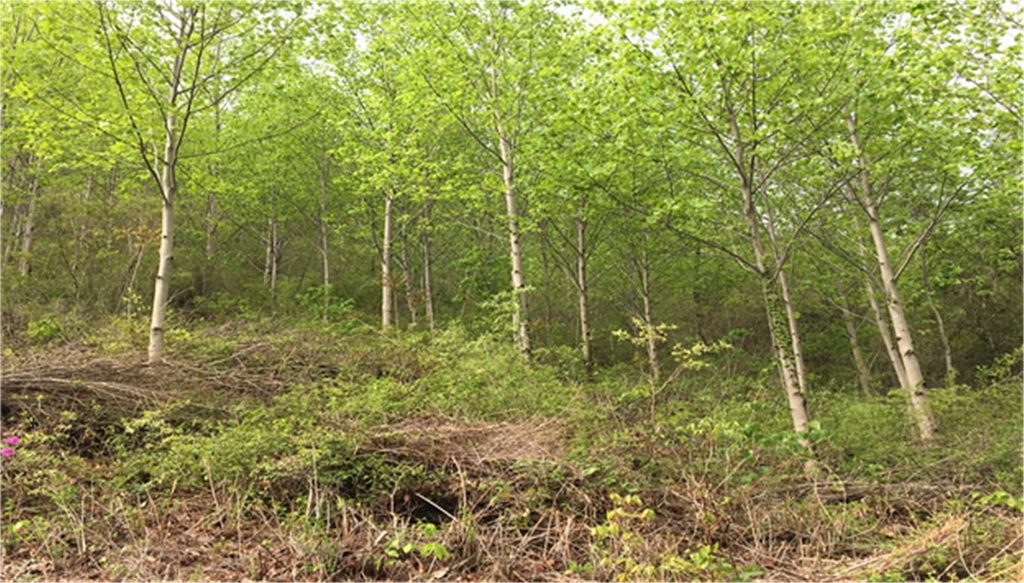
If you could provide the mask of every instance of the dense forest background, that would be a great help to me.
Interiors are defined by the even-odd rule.
[[[2,315],[5,435],[18,430],[23,450],[5,463],[6,517],[4,551],[17,559],[49,552],[53,574],[82,574],[87,515],[47,488],[80,480],[41,472],[49,463],[103,451],[111,490],[175,497],[178,486],[213,496],[214,513],[268,504],[280,518],[303,509],[329,535],[347,511],[331,497],[321,508],[317,450],[345,469],[323,484],[339,500],[362,499],[369,517],[383,498],[417,530],[383,539],[363,522],[367,553],[325,566],[320,551],[294,552],[306,572],[261,571],[266,578],[415,577],[549,578],[551,573],[624,579],[824,576],[820,570],[772,570],[806,554],[799,537],[760,539],[752,513],[742,536],[716,522],[737,508],[702,513],[685,544],[645,525],[667,502],[642,510],[638,493],[704,486],[715,505],[771,478],[837,483],[910,484],[900,494],[921,501],[923,481],[948,496],[896,517],[914,541],[961,529],[947,497],[972,493],[1001,532],[947,566],[901,555],[877,573],[901,577],[1006,577],[1020,562],[1021,368],[1024,309],[1021,40],[1020,6],[1002,2],[260,2],[7,2],[2,10]],[[557,418],[561,487],[530,485],[552,507],[571,482],[583,514],[533,516],[537,500],[505,501],[528,525],[602,522],[602,503],[619,512],[590,532],[588,556],[530,550],[539,565],[451,559],[457,514],[478,511],[450,492],[424,510],[395,509],[395,493],[413,487],[324,436],[343,418],[369,424],[345,439],[377,439],[379,427],[418,428],[452,448],[485,430],[519,436],[525,454]],[[450,473],[449,459],[396,460],[375,440],[381,460]],[[42,519],[77,532],[62,547],[42,535]],[[312,467],[295,457],[291,473],[269,463],[313,447]],[[857,556],[837,542],[816,557]],[[212,467],[228,450],[238,454],[237,466]],[[703,555],[654,553],[661,543]],[[477,468],[479,493],[496,471]],[[177,578],[134,566],[133,576]],[[271,447],[271,426],[292,436]],[[304,502],[284,502],[297,487]]]

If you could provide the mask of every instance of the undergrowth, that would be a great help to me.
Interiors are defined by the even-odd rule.
[[[455,326],[440,331],[379,334],[341,316],[336,326],[300,321],[285,327],[258,318],[221,324],[196,322],[168,335],[169,363],[149,368],[132,364],[146,332],[136,322],[119,318],[102,327],[45,340],[41,324],[29,342],[6,348],[4,371],[17,390],[5,390],[4,437],[19,436],[12,456],[2,459],[4,580],[62,578],[336,580],[344,579],[669,580],[835,579],[992,580],[1021,579],[1021,393],[1013,363],[996,362],[978,387],[956,386],[929,392],[941,428],[939,443],[927,448],[915,443],[901,396],[869,397],[838,387],[812,394],[814,445],[819,471],[807,476],[808,454],[789,430],[784,398],[769,375],[723,378],[708,367],[694,367],[657,388],[627,368],[600,370],[595,382],[586,384],[556,351],[527,366],[508,341]]]

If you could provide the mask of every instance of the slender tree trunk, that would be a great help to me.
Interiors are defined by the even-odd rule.
[[[322,263],[323,299],[323,309],[322,320],[327,321],[329,312],[331,295],[330,290],[329,236],[330,233],[326,219],[327,207],[327,180],[324,174],[325,169],[322,169],[320,175],[320,195],[318,213],[319,245],[319,250],[321,254]]]
[[[77,306],[80,303],[81,287],[78,283],[80,281],[79,274],[81,270],[80,264],[83,246],[88,233],[88,217],[83,217],[78,220],[78,231],[76,235],[72,262],[71,266],[72,278],[76,283],[75,288],[75,302]],[[84,194],[79,198],[82,212],[86,212],[90,201],[94,182],[94,174],[90,172]]]
[[[270,226],[270,246],[271,251],[269,267],[269,286],[271,294],[272,305],[276,305],[277,292],[278,272],[281,247],[278,235],[277,221],[276,216],[272,218]]]
[[[204,252],[203,263],[199,273],[198,283],[195,287],[198,294],[202,296],[208,295],[211,290],[211,280],[213,276],[213,264],[216,252],[217,210],[216,194],[211,190],[207,195],[204,218]]]
[[[957,372],[953,364],[952,351],[945,325],[940,311],[934,299],[931,288],[924,247],[922,246],[920,252],[922,271],[922,281],[926,299],[932,312],[935,317],[938,330],[943,349],[945,365],[945,384],[950,387],[955,383]]]
[[[586,272],[587,264],[586,230],[587,224],[584,214],[586,202],[586,197],[581,197],[580,215],[576,221],[576,275],[579,304],[579,313],[581,340],[581,350],[586,373],[587,381],[593,380],[594,367],[591,349],[591,335],[588,308],[588,285]]]
[[[916,418],[921,440],[929,444],[934,438],[935,423],[927,403],[923,377],[907,320],[904,314],[894,272],[890,259],[876,204],[872,193],[866,158],[861,147],[856,128],[855,119],[852,114],[846,118],[851,141],[858,155],[859,177],[863,206],[869,221],[869,228],[874,245],[881,278],[886,297],[888,309],[895,333],[895,337],[905,371],[910,393],[910,402]]]
[[[796,373],[796,368],[790,353],[785,347],[783,339],[787,337],[786,326],[782,321],[785,317],[785,308],[782,301],[774,291],[770,276],[765,267],[765,253],[760,236],[759,220],[753,202],[749,185],[744,184],[742,189],[749,232],[755,259],[755,266],[760,274],[763,297],[771,340],[780,372],[780,376],[786,392],[794,428],[797,433],[805,433],[809,420],[804,393],[800,388]],[[811,444],[802,439],[803,445],[809,449]]]
[[[900,388],[909,393],[909,386],[906,373],[898,350],[892,338],[891,327],[888,318],[878,302],[878,291],[873,277],[868,273],[865,278],[865,292],[880,336]],[[854,227],[857,232],[857,245],[859,254],[865,266],[869,266],[871,261],[868,257],[867,249],[860,235],[861,225],[855,214],[853,217]],[[852,189],[847,188],[851,200],[856,200],[856,196]]]
[[[887,316],[881,308],[877,298],[877,290],[869,275],[864,287],[874,316],[875,322],[901,389],[909,391],[910,387],[900,354],[892,338],[891,327]]]
[[[552,300],[552,293],[553,287],[551,273],[551,262],[549,254],[550,245],[549,228],[549,224],[547,220],[541,220],[538,225],[540,238],[540,252],[542,263],[542,287],[546,292],[542,297],[544,304],[544,315],[545,328],[548,332],[547,337],[549,343],[551,339],[550,331],[553,327],[554,317],[554,306]]]
[[[408,255],[408,246],[407,225],[404,221],[400,231],[400,267],[402,271],[404,294],[407,308],[410,315],[410,323],[413,327],[417,324],[418,318],[415,295],[415,289],[413,285],[413,276]]]
[[[270,283],[271,265],[273,261],[274,247],[274,235],[276,230],[275,223],[275,219],[272,215],[268,220],[265,241],[265,261],[263,275],[263,285],[269,289]]]
[[[200,280],[196,290],[199,295],[206,296],[211,292],[215,269],[214,264],[216,249],[218,222],[218,211],[216,190],[212,188],[207,195],[204,222],[205,248],[204,260],[200,272]],[[213,143],[215,151],[220,148],[220,138],[223,125],[221,118],[221,105],[219,101],[213,108],[214,125]],[[219,66],[221,62],[223,43],[218,41],[215,51],[214,61]],[[215,162],[210,165],[209,171],[212,177],[216,178],[220,170]],[[219,77],[214,80],[214,87],[213,94],[219,93]],[[216,74],[220,74],[219,69]]]
[[[511,273],[511,282],[517,305],[516,311],[513,316],[513,326],[517,329],[516,338],[520,351],[528,359],[531,352],[528,312],[521,243],[521,237],[516,199],[517,195],[514,174],[514,150],[508,136],[503,129],[501,115],[499,110],[498,71],[497,66],[491,66],[491,96],[493,100],[493,108],[492,112],[499,141],[499,150],[502,166],[502,176],[504,181],[506,206],[512,268]]]
[[[643,244],[638,268],[641,286],[641,296],[645,329],[646,343],[650,377],[655,384],[660,378],[660,366],[657,349],[657,343],[655,325],[652,313],[649,265],[648,244],[649,240],[647,230],[643,230]]]
[[[766,229],[772,249],[782,301],[785,309],[789,340],[791,347],[797,382],[800,389],[805,395],[807,391],[804,362],[802,354],[801,342],[792,295],[784,265],[780,264],[781,254],[775,229],[775,222],[771,207],[765,194],[764,205],[767,215]],[[758,167],[762,182],[765,182],[765,178]]]
[[[423,264],[422,273],[424,304],[429,326],[431,332],[435,331],[435,320],[432,289],[431,258],[430,232],[431,228],[431,213],[433,201],[429,200],[425,203],[424,216],[424,224],[421,231],[423,254]]]
[[[798,385],[803,393],[807,392],[804,361],[803,357],[800,337],[791,289],[789,285],[784,267],[779,265],[778,282],[780,287],[781,295],[786,314],[790,340]]]
[[[34,230],[37,201],[39,194],[39,179],[38,174],[39,170],[38,167],[32,178],[30,189],[28,194],[27,209],[22,224],[22,231],[21,252],[18,263],[18,274],[24,277],[30,273],[31,267],[31,254],[34,241]]]
[[[16,247],[20,246],[23,222],[22,217],[22,205],[16,204],[12,206],[10,211],[13,215],[10,224],[10,233],[5,239],[3,258],[3,265],[6,266],[12,263],[14,256],[14,251]],[[16,243],[11,242],[16,241]]]
[[[871,394],[870,379],[870,372],[865,362],[859,346],[857,330],[853,315],[850,309],[842,278],[837,276],[835,281],[837,296],[844,323],[845,328],[853,359],[858,375],[859,385],[866,396]]]
[[[173,112],[168,115],[165,125],[165,142],[163,162],[160,184],[163,197],[161,231],[161,241],[159,251],[159,262],[154,291],[151,321],[151,330],[148,354],[148,363],[153,364],[163,361],[166,311],[169,294],[173,255],[174,221],[174,202],[177,189],[175,171],[177,157],[176,117]],[[173,106],[177,83],[175,78],[169,102]],[[176,69],[180,71],[180,65],[176,64]]]
[[[744,214],[747,222],[749,238],[754,256],[754,266],[760,279],[770,337],[778,365],[780,377],[786,393],[794,429],[800,435],[807,431],[809,420],[805,395],[797,376],[796,366],[791,351],[793,346],[792,341],[786,342],[788,335],[787,315],[784,302],[775,291],[774,279],[766,266],[766,253],[761,236],[761,219],[755,203],[752,181],[755,168],[747,168],[745,149],[735,116],[730,116],[730,134],[736,145],[736,150],[730,153],[735,161],[741,189]],[[813,454],[813,449],[809,440],[799,436],[799,443]]]
[[[519,224],[517,211],[511,147],[506,136],[502,134],[500,138],[500,146],[503,163],[503,176],[505,184],[505,195],[508,224],[510,248],[510,256],[512,265],[511,278],[513,290],[516,296],[517,308],[513,322],[517,330],[517,341],[520,351],[524,356],[529,357],[531,350],[528,323],[528,311]]]
[[[382,319],[382,329],[387,329],[392,326],[392,317],[394,306],[394,289],[391,271],[391,255],[393,220],[393,212],[394,194],[385,194],[384,229],[381,251],[382,297],[381,315]]]

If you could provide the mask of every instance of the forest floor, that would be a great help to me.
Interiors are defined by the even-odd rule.
[[[35,344],[19,338],[5,343],[2,381],[3,435],[14,454],[3,459],[2,572],[4,581],[103,580],[496,580],[519,581],[618,580],[978,580],[1024,580],[1020,465],[1019,376],[982,391],[947,399],[948,407],[974,407],[986,400],[1005,416],[974,433],[947,429],[947,440],[923,450],[908,437],[901,445],[866,427],[861,435],[842,433],[863,419],[839,419],[817,437],[818,465],[813,472],[785,429],[784,411],[751,405],[775,399],[752,382],[731,397],[701,381],[664,390],[651,417],[635,371],[580,384],[558,363],[525,365],[496,341],[460,333],[389,335],[301,326],[281,331],[265,322],[183,327],[169,337],[169,361],[156,367],[143,365],[144,332],[132,323],[116,322],[87,334]],[[885,422],[904,413],[883,397],[858,415]],[[855,407],[835,407],[853,416]]]

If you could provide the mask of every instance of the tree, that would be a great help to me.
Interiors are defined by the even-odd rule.
[[[102,2],[96,3],[96,14],[109,66],[142,161],[158,186],[162,204],[161,239],[158,268],[153,299],[148,357],[150,364],[163,361],[166,312],[170,289],[175,227],[174,208],[178,187],[177,171],[183,144],[193,117],[218,106],[221,102],[262,69],[282,45],[285,31],[294,21],[284,22],[271,4],[254,14],[249,7],[227,3],[209,4],[201,2],[182,5],[158,2],[130,7]],[[154,118],[160,122],[160,151],[150,122]]]

